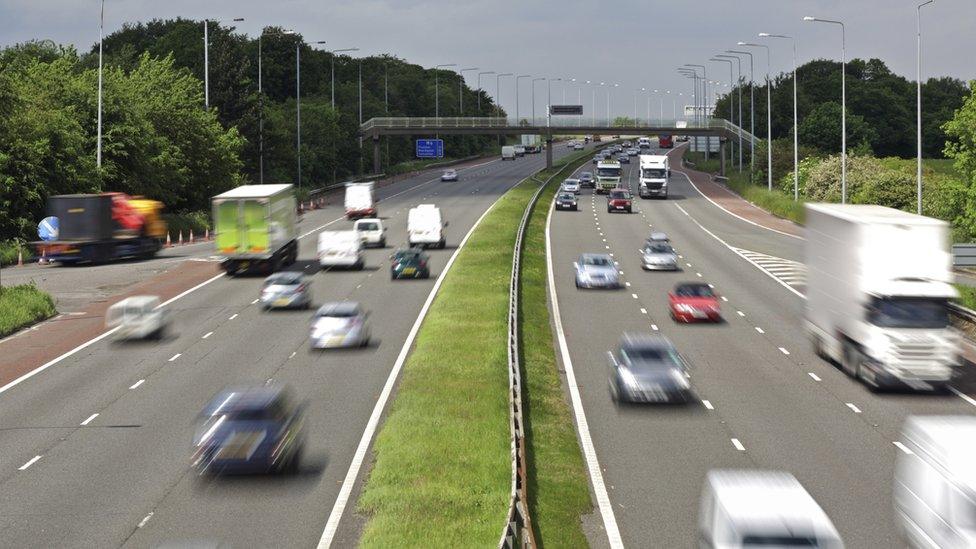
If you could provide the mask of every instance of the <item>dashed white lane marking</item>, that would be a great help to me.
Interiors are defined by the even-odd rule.
[[[710,283],[708,284],[709,288],[713,289],[716,287],[712,284]]]
[[[732,438],[731,441],[732,445],[739,451],[745,451],[745,449],[742,443],[736,438]]]
[[[168,358],[168,362],[172,362],[176,360],[181,356],[182,356],[182,353],[177,353],[174,355],[169,359]]]
[[[206,339],[210,337],[215,332],[211,331],[202,336],[202,339]]]
[[[763,329],[762,328],[757,326],[755,329],[758,333],[763,334],[765,333]]]
[[[251,301],[251,303],[252,305],[258,303],[259,299],[260,298],[257,298]]]
[[[847,407],[851,409],[855,414],[859,414],[862,412],[861,411],[857,406],[852,403],[845,403]]]
[[[692,264],[688,263],[686,263],[686,266],[690,268],[691,266],[692,268]]]
[[[130,390],[138,388],[140,386],[145,383],[145,379],[141,379],[129,387]]]
[[[702,274],[700,272],[696,272],[696,276],[698,277],[702,277]]]
[[[22,471],[27,469],[43,457],[40,455],[36,455],[36,456],[32,458],[28,461],[18,468],[18,470]]]
[[[294,351],[289,355],[289,359],[293,358],[296,354],[296,352]]]
[[[89,424],[92,421],[99,416],[99,413],[94,413],[82,422],[80,424],[81,426],[85,426]]]
[[[658,327],[656,324],[651,324],[651,327],[653,331],[658,331],[659,328]]]
[[[737,309],[736,313],[741,317],[744,317],[745,315],[742,311],[738,311]]]
[[[821,378],[816,374],[812,372],[808,372],[808,375],[815,381],[820,382],[821,380]]]
[[[905,445],[898,441],[893,441],[893,444],[903,452],[908,455],[913,455],[913,451],[905,446]]]
[[[608,245],[605,246],[606,249],[610,249],[610,246]]]
[[[721,296],[721,298],[723,301],[728,302],[728,298],[725,296]]]
[[[236,313],[232,315],[228,318],[228,320],[232,320],[238,317],[238,314]]]
[[[638,295],[635,293],[633,293],[631,298],[638,299]]]
[[[625,286],[627,287],[631,287],[632,284],[629,282],[625,282]]]
[[[785,355],[790,355],[790,353],[787,349],[783,347],[779,347],[779,350]]]
[[[712,404],[709,400],[702,400],[702,404],[704,405],[706,409],[710,410],[714,410],[714,406]]]
[[[647,314],[647,310],[645,308],[641,308],[640,310],[641,314]]]
[[[155,512],[150,512],[138,523],[137,528],[141,528],[145,526],[146,523],[150,520],[154,513]]]

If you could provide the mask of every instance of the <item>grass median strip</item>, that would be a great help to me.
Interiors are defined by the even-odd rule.
[[[34,283],[8,287],[0,287],[0,337],[4,337],[32,324],[53,316],[56,312],[53,300],[50,295],[37,288]]]

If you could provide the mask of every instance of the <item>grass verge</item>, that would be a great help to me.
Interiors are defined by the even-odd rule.
[[[508,507],[511,478],[506,338],[508,297],[511,257],[518,224],[537,184],[528,179],[504,194],[471,236],[442,285],[417,336],[415,346],[405,364],[395,400],[374,445],[375,462],[358,503],[358,510],[368,516],[361,543],[365,547],[442,546],[460,547],[497,545]]]
[[[0,337],[4,337],[32,324],[53,316],[56,311],[52,297],[48,294],[38,289],[34,283],[8,287],[0,287]]]
[[[972,310],[976,310],[976,288],[961,284],[954,284],[961,297],[956,301],[961,305]]]

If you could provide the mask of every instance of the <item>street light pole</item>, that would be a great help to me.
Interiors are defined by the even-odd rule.
[[[770,66],[770,50],[769,46],[764,44],[750,43],[739,41],[736,45],[743,46],[765,48],[767,55],[766,84],[767,106],[767,174],[768,190],[772,191],[772,160],[771,121],[771,95]]]
[[[535,82],[547,79],[544,77],[536,77],[538,78],[533,78],[530,82],[532,89],[532,125],[537,125],[536,118],[536,113],[535,108],[536,104],[535,91]]]
[[[97,101],[98,105],[97,124],[96,162],[99,169],[102,165],[102,121],[103,99],[103,39],[104,17],[104,0],[101,0],[99,40],[99,53],[98,86]]]
[[[496,108],[499,115],[501,114],[501,110],[502,108],[501,104],[500,85],[500,77],[513,76],[513,73],[503,73],[501,74],[496,74]]]
[[[787,39],[792,40],[793,52],[793,117],[794,119],[793,132],[794,172],[794,200],[798,201],[798,126],[797,103],[797,70],[796,47],[796,39],[792,36],[777,34],[759,33],[760,37]],[[842,161],[842,196],[846,195],[846,180],[844,176],[843,165]]]
[[[692,64],[685,64],[684,67],[701,68],[703,72],[701,81],[702,85],[701,95],[702,99],[702,106],[703,110],[702,115],[702,121],[706,126],[710,120],[708,108],[707,69],[704,65]],[[708,160],[711,146],[711,137],[706,135],[705,159]]]
[[[482,93],[481,78],[484,75],[488,75],[495,74],[495,71],[483,71],[478,73],[478,95],[477,99],[478,105],[478,115],[481,116],[481,97]]]
[[[753,53],[737,50],[726,50],[727,53],[749,56],[750,76],[750,132],[752,136],[750,140],[750,173],[754,172],[755,148],[755,128],[754,124],[755,120],[754,87],[754,74]]]
[[[449,67],[456,67],[457,65],[456,63],[444,64],[434,66],[435,78],[435,118],[439,118],[439,69]]]
[[[335,54],[339,53],[359,51],[358,47],[354,48],[348,48],[332,50],[330,51],[331,63],[331,78],[330,82],[331,94],[331,107],[335,110],[335,69],[334,71],[335,63]]]
[[[519,104],[519,79],[524,78],[531,78],[531,75],[517,75],[515,78],[515,82],[516,110],[516,125],[520,125]]]
[[[738,107],[739,147],[739,171],[742,172],[743,156],[742,129],[743,128],[742,117],[742,97],[741,88],[742,80],[741,59],[737,56],[733,56],[721,54],[715,56],[721,58],[734,59],[737,64],[736,83]]]
[[[731,59],[713,57],[708,60],[715,62],[724,62],[729,64],[730,72],[729,86],[731,87],[734,76],[733,72],[734,70],[734,65]],[[730,101],[729,109],[729,116],[730,120],[734,125],[735,117],[734,113],[735,111],[735,98],[730,88],[728,96]],[[732,155],[735,149],[734,142],[730,142],[729,144],[731,148],[730,153],[730,164],[732,161]],[[739,171],[741,171],[741,163],[740,167]],[[717,100],[717,93],[716,95],[716,102]]]
[[[459,116],[462,117],[464,116],[463,105],[463,94],[464,78],[463,73],[467,71],[478,70],[480,69],[477,67],[468,67],[470,68],[459,69]]]
[[[802,19],[809,22],[817,22],[840,25],[842,33],[842,138],[841,173],[842,203],[846,203],[847,192],[846,177],[846,165],[847,161],[846,146],[846,29],[844,23],[840,21],[824,19],[807,16]]]
[[[209,109],[209,57],[208,53],[209,47],[209,39],[208,30],[210,21],[208,19],[204,19],[204,72],[205,94],[205,107]],[[244,18],[233,18],[232,22],[240,22],[244,21]],[[218,25],[224,21],[215,21]]]
[[[548,91],[547,96],[547,111],[546,115],[547,121],[547,127],[551,127],[551,83],[554,81],[562,81],[562,78],[556,78],[552,79],[548,79],[547,84]]]
[[[921,110],[922,106],[921,85],[921,8],[934,2],[934,0],[927,0],[917,6],[917,95],[916,99],[917,107],[917,188],[917,213],[922,216],[922,135]]]

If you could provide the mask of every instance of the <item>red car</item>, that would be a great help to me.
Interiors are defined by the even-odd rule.
[[[671,317],[677,322],[695,322],[699,321],[720,322],[722,319],[718,296],[707,283],[690,282],[678,284],[669,294],[669,305]]]
[[[609,214],[616,211],[625,211],[632,214],[632,197],[629,191],[625,189],[614,189],[610,191],[607,203],[607,210]]]

